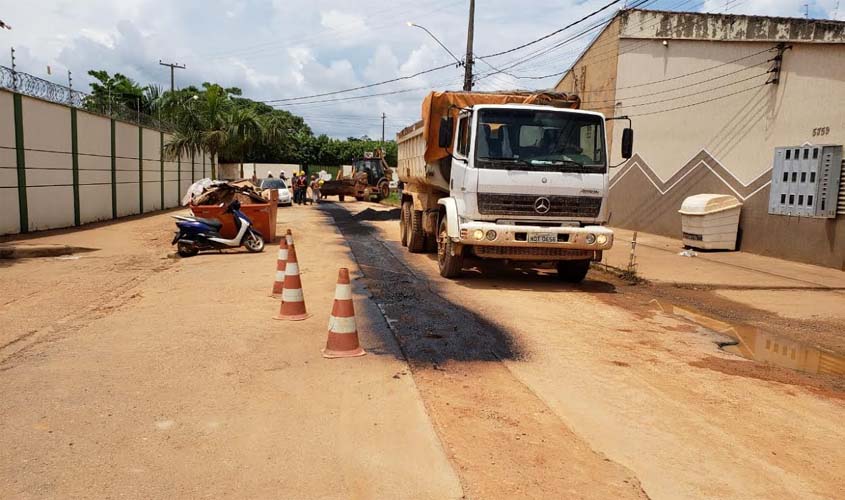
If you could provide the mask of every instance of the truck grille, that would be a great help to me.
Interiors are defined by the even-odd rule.
[[[515,215],[553,217],[565,217],[594,218],[598,216],[601,208],[602,197],[570,196],[552,196],[511,194],[478,193],[478,205],[480,214]],[[549,200],[550,207],[547,212],[541,213],[534,209],[539,198],[545,198]]]

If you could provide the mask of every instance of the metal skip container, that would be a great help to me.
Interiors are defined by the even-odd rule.
[[[679,211],[682,218],[683,243],[689,247],[707,250],[711,249],[736,250],[736,245],[739,221],[742,204],[738,199],[730,195],[712,194],[699,194],[685,198]]]

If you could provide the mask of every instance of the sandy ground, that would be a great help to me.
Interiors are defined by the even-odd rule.
[[[314,318],[300,323],[273,321],[279,303],[268,297],[275,269],[275,247],[258,256],[244,253],[205,254],[189,259],[169,259],[170,218],[157,216],[72,235],[101,250],[79,255],[80,259],[15,261],[0,271],[0,286],[15,293],[4,296],[0,329],[0,422],[0,490],[3,498],[459,498],[463,492],[431,425],[412,378],[393,376],[408,369],[396,354],[382,318],[365,297],[356,295],[363,341],[372,355],[350,360],[325,360],[321,357],[338,267],[353,265],[341,238],[318,212],[300,208],[280,210],[281,228],[293,221],[306,297]]]
[[[478,266],[457,282],[440,279],[432,256],[408,254],[398,242],[398,226],[391,209],[361,202],[280,209],[280,229],[290,226],[295,232],[306,299],[313,318],[301,323],[272,321],[279,304],[268,296],[276,258],[272,247],[259,256],[238,252],[168,259],[171,221],[164,214],[36,239],[98,249],[68,257],[0,262],[0,287],[11,292],[0,298],[0,395],[0,490],[5,498],[193,498],[197,497],[274,498],[837,498],[845,488],[845,399],[837,383],[766,367],[719,350],[713,332],[654,307],[651,300],[666,290],[630,285],[594,270],[582,286],[562,285],[544,270]],[[326,361],[320,356],[338,266],[352,268],[361,341],[370,354],[362,358]]]
[[[762,376],[731,364],[747,367],[757,365],[717,349],[719,337],[677,317],[656,312],[639,290],[593,271],[583,285],[575,287],[558,284],[543,271],[502,269],[482,266],[484,274],[470,272],[460,281],[446,281],[436,276],[436,264],[429,256],[407,254],[398,243],[398,226],[392,222],[374,222],[395,253],[431,280],[437,292],[505,329],[523,355],[503,362],[514,378],[526,386],[558,416],[562,422],[593,449],[633,472],[650,498],[837,498],[845,486],[845,430],[841,425],[845,415],[842,392],[818,391],[788,377]]]

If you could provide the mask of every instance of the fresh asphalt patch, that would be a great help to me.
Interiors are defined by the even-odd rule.
[[[408,362],[438,365],[451,361],[495,361],[520,358],[522,354],[514,339],[499,327],[463,307],[440,296],[427,279],[418,275],[404,260],[394,254],[379,237],[377,230],[364,222],[368,220],[398,220],[400,210],[379,211],[368,209],[354,215],[338,204],[324,204],[320,207],[332,216],[338,228],[347,241],[353,255],[361,270],[365,286],[387,320]]]

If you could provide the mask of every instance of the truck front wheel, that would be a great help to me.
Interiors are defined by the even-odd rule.
[[[440,224],[437,241],[438,262],[440,275],[446,278],[456,278],[461,274],[463,262],[463,256],[461,252],[456,251],[455,244],[448,235],[446,218],[444,218]]]
[[[571,283],[581,283],[585,278],[589,269],[591,260],[587,259],[584,260],[566,260],[557,262],[557,268],[558,278],[563,281]]]

